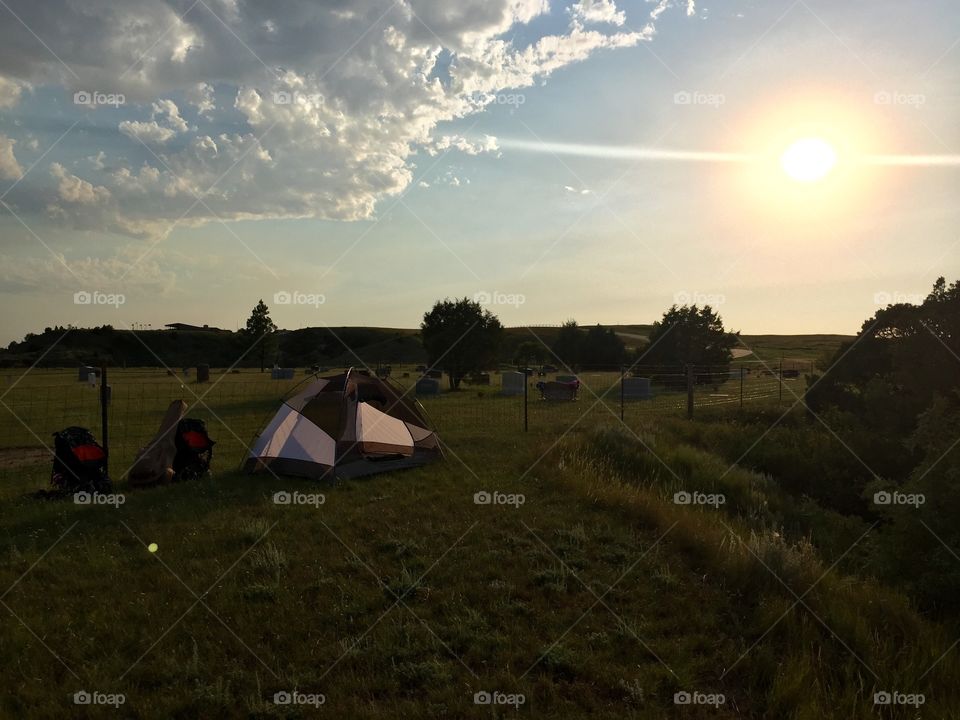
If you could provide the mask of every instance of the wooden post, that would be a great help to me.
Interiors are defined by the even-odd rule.
[[[101,408],[101,435],[102,443],[105,455],[104,460],[105,473],[109,476],[109,436],[108,407],[110,400],[110,396],[108,382],[107,369],[104,364],[101,368],[100,400]]]
[[[694,413],[694,375],[692,366],[688,365],[686,369],[687,375],[687,415],[688,419],[693,419]]]

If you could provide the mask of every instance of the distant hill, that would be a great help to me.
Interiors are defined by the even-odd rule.
[[[247,338],[240,333],[224,330],[186,330],[176,329],[128,331],[105,326],[91,329],[48,328],[41,334],[30,334],[22,341],[12,343],[0,353],[0,366],[72,367],[83,364],[140,367],[168,366],[174,368],[206,363],[214,367],[229,367],[249,349]],[[426,363],[426,358],[417,329],[366,327],[331,327],[279,331],[280,365],[302,367],[316,365],[334,366]],[[743,360],[760,359],[770,363],[781,358],[816,360],[834,351],[849,335],[743,335],[743,345],[757,354],[744,356]],[[502,362],[509,362],[522,342],[542,342],[549,347],[555,341],[560,326],[507,327],[501,352]],[[652,325],[609,325],[630,349],[643,348]],[[260,354],[250,351],[238,365],[242,367],[258,366]]]

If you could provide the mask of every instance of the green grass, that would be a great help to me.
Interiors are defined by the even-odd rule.
[[[616,403],[598,406],[566,436],[561,434],[594,399],[562,405],[531,402],[531,433],[522,434],[517,403],[483,388],[430,400],[429,411],[439,417],[447,460],[434,466],[344,483],[324,483],[240,474],[230,469],[243,444],[210,418],[218,449],[214,479],[129,492],[119,509],[27,500],[50,466],[5,469],[0,494],[0,594],[0,654],[5,668],[0,717],[58,718],[78,714],[71,695],[80,690],[125,694],[120,716],[143,718],[315,717],[384,718],[493,716],[658,718],[669,717],[874,718],[873,691],[925,692],[924,717],[950,717],[958,703],[953,652],[922,677],[955,638],[914,613],[904,598],[844,569],[831,568],[850,529],[838,528],[835,546],[808,542],[802,518],[815,513],[827,525],[841,522],[780,493],[774,480],[736,467],[683,440],[681,411],[669,406],[627,410],[628,431],[619,426]],[[225,377],[210,393],[214,414],[244,432],[269,416],[283,387],[248,373]],[[192,397],[158,371],[115,373],[115,414],[157,422],[170,396]],[[35,405],[29,421],[47,431],[76,421],[72,404],[40,401],[52,378],[28,375],[18,409]],[[673,504],[677,489],[723,492],[728,500],[718,511]],[[521,693],[526,699],[520,710],[474,706],[474,692]],[[716,709],[673,704],[676,691],[723,693],[727,701]],[[272,504],[278,490],[325,494],[319,507]],[[524,495],[521,506],[474,505],[473,494],[483,490]],[[325,695],[324,707],[274,705],[274,692]],[[83,387],[71,384],[66,394],[95,419]],[[611,377],[583,378],[600,394]],[[88,708],[90,717],[117,717],[111,708]],[[125,448],[138,438],[139,425],[129,422]],[[735,405],[719,404],[703,413],[734,413]],[[903,707],[881,717],[912,717]]]
[[[822,363],[823,358],[832,356],[842,343],[853,340],[853,336],[822,334],[811,335],[743,335],[741,346],[753,350],[753,354],[743,359],[759,359],[775,367],[781,358]]]

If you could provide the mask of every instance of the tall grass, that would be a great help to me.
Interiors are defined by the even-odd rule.
[[[724,670],[722,678],[747,689],[763,717],[867,717],[873,710],[873,692],[896,690],[926,694],[925,717],[952,717],[960,697],[953,679],[960,670],[956,655],[948,652],[954,638],[941,627],[922,620],[904,596],[867,578],[841,573],[833,566],[837,558],[823,558],[806,537],[789,540],[777,529],[778,509],[791,503],[770,479],[736,467],[727,473],[722,460],[690,446],[657,444],[656,455],[621,431],[604,431],[583,436],[561,451],[558,464],[563,479],[609,509],[668,533],[665,540],[685,554],[706,580],[723,585],[737,608],[743,658]],[[674,488],[694,486],[729,494],[721,510],[696,509],[671,503]],[[909,708],[892,707],[890,716],[910,716]]]

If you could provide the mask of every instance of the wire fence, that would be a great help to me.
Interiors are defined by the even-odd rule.
[[[572,429],[609,424],[637,428],[660,416],[682,417],[710,407],[733,413],[742,407],[792,404],[805,386],[803,371],[795,367],[769,368],[755,363],[722,367],[635,367],[630,369],[580,368],[575,374],[556,371],[497,372],[466,379],[456,393],[448,391],[446,379],[427,378],[422,368],[390,368],[389,373],[401,390],[418,399],[442,438],[498,438],[524,432],[558,435]],[[142,447],[153,437],[170,402],[183,399],[190,406],[187,415],[204,421],[216,443],[214,467],[215,473],[238,468],[257,435],[292,391],[313,376],[309,371],[280,380],[255,371],[212,371],[208,382],[197,382],[195,374],[147,369],[108,369],[109,400],[105,409],[109,432],[110,474],[116,480],[122,480]],[[0,474],[3,488],[24,491],[45,486],[49,479],[54,432],[76,425],[91,429],[99,439],[102,433],[102,388],[97,377],[81,380],[77,370],[35,370],[22,376],[12,373],[0,377]]]

